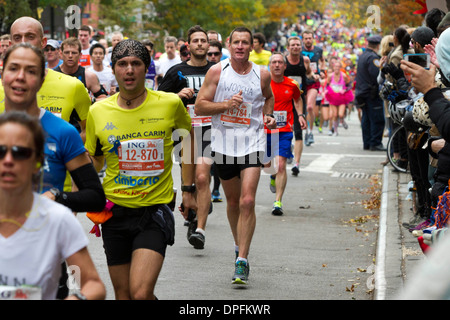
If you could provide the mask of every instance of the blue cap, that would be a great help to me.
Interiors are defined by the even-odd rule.
[[[381,43],[382,37],[378,35],[374,35],[367,38],[367,40],[368,42],[373,44],[377,44]]]

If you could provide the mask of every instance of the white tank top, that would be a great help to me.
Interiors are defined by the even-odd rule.
[[[233,95],[238,94],[242,89],[243,100],[244,102],[240,109],[233,112],[226,112],[212,116],[211,149],[216,152],[235,157],[239,157],[259,151],[265,151],[266,147],[266,135],[264,131],[263,112],[263,107],[265,102],[265,98],[262,93],[261,84],[260,67],[252,62],[252,69],[248,74],[242,75],[235,72],[230,63],[229,59],[225,59],[220,62],[222,68],[214,99],[214,102],[222,102],[230,99]]]

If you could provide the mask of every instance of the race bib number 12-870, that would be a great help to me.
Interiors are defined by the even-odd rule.
[[[164,172],[164,139],[134,139],[136,140],[123,141],[118,149],[119,161],[119,169],[121,174],[129,176],[157,176]]]

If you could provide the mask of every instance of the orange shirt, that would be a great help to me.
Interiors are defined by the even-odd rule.
[[[301,96],[302,92],[297,81],[285,76],[283,82],[278,83],[272,80],[271,82],[271,86],[273,93],[275,102],[274,103],[274,114],[277,121],[277,129],[281,132],[291,132],[293,128],[293,109],[294,107],[293,100],[297,100]],[[271,133],[269,129],[265,128],[267,133]]]

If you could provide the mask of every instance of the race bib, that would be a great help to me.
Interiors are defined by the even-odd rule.
[[[287,122],[287,111],[274,111],[273,113],[276,120],[277,128],[282,128],[286,126]]]
[[[343,88],[343,86],[341,85],[336,84],[332,84],[331,86],[332,90],[336,93],[341,93],[341,92]]]
[[[120,174],[131,176],[157,176],[164,172],[164,139],[136,139],[122,142],[118,149],[119,165]]]
[[[211,116],[198,116],[196,115],[194,110],[195,106],[194,104],[188,104],[187,106],[187,110],[191,118],[191,123],[193,127],[197,127],[210,126],[211,124]]]
[[[296,81],[299,85],[300,89],[302,89],[302,77],[300,76],[290,76],[288,77]]]
[[[154,90],[154,80],[152,79],[146,79],[145,82],[145,86],[147,89]]]
[[[41,288],[37,287],[29,286],[21,286],[17,287],[11,286],[0,286],[0,300],[42,300],[42,292]]]
[[[221,114],[220,120],[224,126],[239,127],[246,127],[250,126],[252,106],[253,104],[244,102],[239,108],[230,109]]]
[[[310,67],[313,73],[317,73],[318,69],[317,62],[311,62],[310,65]]]
[[[86,55],[81,55],[79,62],[80,65],[84,67],[87,67],[91,65],[90,55],[88,54]]]

